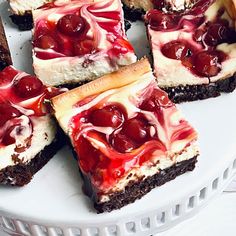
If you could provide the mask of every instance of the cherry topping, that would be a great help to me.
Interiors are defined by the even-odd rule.
[[[220,72],[221,68],[221,65],[219,61],[219,57],[215,54],[217,53],[206,51],[202,51],[197,54],[194,59],[194,66],[197,72],[202,75],[205,76],[211,77],[216,75]]]
[[[82,41],[75,44],[74,47],[74,54],[78,56],[83,56],[81,55],[89,54],[95,52],[94,41],[89,39]]]
[[[114,148],[119,152],[124,153],[129,152],[136,148],[136,145],[125,135],[121,133],[117,133],[119,134],[114,134],[114,135],[111,140],[111,143]]]
[[[9,120],[13,118],[18,117],[21,115],[20,111],[13,107],[12,107],[10,103],[1,103],[0,106],[0,114],[1,112],[0,119],[0,126],[2,126]]]
[[[74,36],[80,34],[84,28],[84,21],[80,16],[73,14],[69,14],[64,16],[58,21],[57,26],[58,30],[62,33],[70,36]]]
[[[135,118],[128,120],[124,125],[122,131],[125,135],[134,141],[138,143],[141,143],[146,141],[148,137],[147,126],[143,120]]]
[[[57,43],[54,39],[53,37],[46,35],[41,36],[38,40],[38,43],[37,44],[40,48],[45,49],[53,49],[57,50]]]
[[[163,46],[161,50],[164,55],[169,58],[173,59],[180,60],[186,56],[187,55],[191,53],[190,49],[186,46],[184,42],[183,42],[174,41],[167,43]]]
[[[150,97],[143,102],[140,108],[144,110],[151,111],[156,111],[161,107],[169,107],[173,106],[173,104],[169,99],[166,93],[163,91],[159,89],[154,89]]]
[[[176,27],[178,22],[177,21],[175,18],[176,18],[174,14],[166,14],[161,11],[157,10],[152,10],[148,12],[147,18],[148,20],[150,25],[153,30],[165,30],[170,29]]]
[[[229,33],[229,30],[225,25],[218,23],[214,24],[213,24],[209,27],[204,39],[204,41],[207,45],[211,46],[215,46],[226,41],[228,37]]]
[[[27,75],[19,80],[14,84],[14,89],[18,96],[19,96],[22,98],[28,98],[36,96],[40,94],[41,91],[42,93],[43,84],[39,79],[34,76]]]
[[[122,123],[123,119],[123,115],[121,111],[115,106],[106,106],[106,107],[92,111],[92,112],[90,115],[90,119],[93,125],[97,126],[107,127],[111,127],[115,128],[119,126]]]

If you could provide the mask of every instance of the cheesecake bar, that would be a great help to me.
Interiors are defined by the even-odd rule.
[[[147,30],[152,52],[154,63],[154,72],[158,81],[158,85],[168,93],[170,98],[176,102],[189,101],[219,96],[221,92],[232,92],[236,86],[235,71],[236,73],[236,42],[235,19],[236,12],[235,1],[230,0],[224,1],[218,0],[214,1],[210,0],[199,0],[193,7],[182,12],[171,13],[155,9],[149,11],[146,15]]]
[[[56,123],[49,111],[45,103],[48,100],[53,96],[65,91],[64,89],[58,89],[44,86],[41,81],[34,76],[31,76],[10,66],[0,72],[0,159],[0,184],[12,185],[17,186],[22,186],[30,182],[34,174],[44,166],[53,156],[59,149],[63,145],[63,141],[61,133],[58,128]]]
[[[132,47],[128,41],[125,33],[122,7],[120,0],[66,0],[68,1],[57,0],[33,11],[34,28],[33,31],[33,64],[35,73],[44,83],[55,86],[64,85],[70,87],[90,81],[98,77],[118,69],[123,66],[130,64],[137,60]]]
[[[199,151],[197,144],[197,134],[193,127],[186,121],[181,113],[169,99],[166,93],[158,88],[149,63],[146,58],[136,63],[104,76],[87,84],[55,97],[51,100],[55,115],[61,127],[70,138],[83,180],[86,192],[94,202],[94,207],[99,213],[120,208],[140,198],[157,186],[161,185],[186,172],[194,169]]]

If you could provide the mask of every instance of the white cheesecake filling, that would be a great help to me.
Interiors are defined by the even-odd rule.
[[[127,39],[124,28],[124,22],[122,8],[121,4],[119,0],[111,1],[73,1],[73,2],[66,0],[58,0],[54,2],[56,7],[45,9],[40,9],[33,11],[33,16],[35,27],[33,33],[37,30],[40,23],[45,21],[56,22],[63,16],[70,13],[80,12],[81,15],[90,26],[85,36],[89,39],[93,38],[94,44],[96,46],[97,52],[92,54],[87,54],[79,56],[69,57],[54,51],[51,49],[41,49],[34,46],[33,53],[33,65],[35,73],[40,80],[49,85],[57,86],[58,85],[77,83],[92,80],[105,74],[118,70],[120,66],[124,66],[135,62],[137,59],[132,49],[125,46]],[[59,57],[52,59],[46,59],[44,60],[37,57],[37,53],[58,53]],[[114,25],[117,29],[116,36],[113,31],[112,31],[101,26],[103,23]],[[121,52],[116,54],[111,54],[111,50],[118,46],[125,49],[125,52]],[[110,13],[114,15],[114,11],[116,15],[110,18],[104,13]],[[99,16],[95,15],[99,13],[101,14]],[[68,5],[64,3],[68,1]],[[123,43],[119,43],[120,39]]]
[[[32,160],[35,156],[47,146],[51,144],[55,138],[56,133],[57,131],[55,121],[51,118],[50,114],[45,116],[39,117],[31,117],[31,121],[33,125],[33,135],[31,139],[31,143],[30,147],[25,149],[24,151],[20,153],[15,151],[16,145],[16,144],[14,144],[3,147],[0,148],[0,170],[8,166],[13,166],[17,164],[20,162],[26,164]],[[14,157],[17,157],[17,163],[16,162]],[[24,137],[20,137],[21,141]],[[26,132],[26,139],[28,134]],[[16,142],[17,143],[18,139]]]
[[[99,202],[101,203],[106,202],[110,200],[109,194],[111,194],[116,192],[123,191],[127,185],[131,182],[135,181],[135,182],[140,180],[138,179],[143,179],[140,181],[144,181],[147,178],[152,176],[160,172],[160,170],[164,170],[176,164],[177,163],[188,160],[198,155],[199,155],[199,149],[196,143],[194,142],[189,146],[181,153],[174,155],[176,156],[170,157],[171,156],[165,157],[157,157],[155,158],[155,162],[156,164],[151,163],[147,163],[144,165],[140,167],[136,168],[133,169],[124,176],[112,189],[108,189],[107,191],[107,195],[105,194],[99,196]]]
[[[110,59],[106,56],[102,56],[97,58],[93,62],[88,59],[88,63],[86,63],[86,59],[83,57],[66,57],[47,60],[42,60],[33,55],[33,61],[34,61],[33,65],[35,73],[45,84],[53,86],[57,86],[63,84],[72,84],[89,81],[119,69],[120,66],[128,65],[136,61],[136,56],[132,53],[129,52],[125,54],[114,63],[111,63]]]
[[[148,31],[152,49],[154,61],[154,72],[158,80],[159,87],[175,87],[181,85],[197,85],[213,83],[220,80],[233,76],[236,70],[236,44],[228,44],[226,43],[218,45],[216,48],[226,53],[228,57],[222,64],[222,68],[220,72],[215,76],[209,78],[207,77],[200,77],[192,73],[189,69],[184,66],[180,60],[175,60],[164,56],[161,51],[162,46],[169,42],[177,40],[184,40],[190,43],[196,47],[201,47],[201,45],[195,42],[192,37],[192,32],[190,28],[189,32],[186,28],[174,31],[168,32],[158,31],[152,30],[148,25]],[[218,11],[222,6],[222,1],[219,0],[212,4],[206,12],[206,16],[208,20],[212,20],[216,15]],[[230,19],[226,11],[223,18]],[[231,24],[232,26],[232,19]]]
[[[10,6],[11,8],[13,13],[19,15],[23,15],[27,12],[29,12],[45,4],[54,1],[52,0],[9,0]]]

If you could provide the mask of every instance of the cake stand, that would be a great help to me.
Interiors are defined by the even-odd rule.
[[[81,188],[82,184],[76,163],[68,147],[64,147],[34,178],[30,184],[22,188],[0,186],[0,225],[4,231],[11,235],[46,236],[130,236],[148,236],[167,229],[184,220],[194,215],[214,197],[221,192],[236,174],[236,124],[235,120],[236,114],[236,92],[216,98],[183,104],[179,106],[189,121],[199,132],[199,143],[201,150],[201,154],[195,170],[185,174],[166,184],[152,191],[141,199],[121,209],[110,213],[96,214],[89,199],[82,192]],[[7,9],[8,5],[5,1],[0,0],[0,13],[5,25],[15,67],[32,73],[32,67],[30,42],[31,32],[19,32],[9,21]],[[133,24],[128,33],[130,39],[137,51],[138,56],[144,55],[148,52],[144,26],[140,22]]]

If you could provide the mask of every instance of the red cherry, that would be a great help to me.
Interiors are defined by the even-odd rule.
[[[13,118],[18,117],[21,115],[20,111],[13,107],[12,107],[10,103],[1,103],[0,106],[0,126],[2,126],[9,120]]]
[[[94,52],[95,52],[94,41],[89,39],[82,41],[75,44],[74,47],[74,54],[78,56],[82,56],[86,54],[90,54]]]
[[[161,107],[168,107],[173,106],[173,104],[169,99],[166,93],[163,91],[159,89],[154,89],[150,97],[143,102],[141,106],[141,109],[149,111],[156,111]]]
[[[90,115],[90,119],[92,124],[96,126],[109,127],[117,128],[122,122],[123,121],[123,117],[122,113],[117,107],[113,106],[106,106],[106,107],[92,111],[92,112]]]
[[[204,41],[207,45],[211,46],[215,46],[226,41],[228,37],[229,33],[229,30],[225,25],[218,23],[214,24],[213,24],[209,27],[204,39]]]
[[[83,19],[79,16],[74,14],[69,14],[64,16],[58,21],[57,26],[57,27],[60,32],[70,36],[72,36],[80,34],[84,28],[84,24],[85,24]]]
[[[152,10],[148,13],[147,18],[148,20],[151,28],[154,30],[165,30],[170,29],[176,27],[178,23],[177,20],[173,14],[166,14],[161,11],[157,10]]]
[[[123,133],[132,140],[138,143],[142,143],[146,141],[148,137],[147,127],[147,123],[146,123],[142,120],[135,118],[128,120],[124,125],[122,130],[122,134]]]
[[[115,134],[112,138],[111,143],[112,145],[117,151],[122,153],[129,152],[136,148],[136,146],[128,137],[121,133],[117,133],[119,134]]]
[[[14,89],[18,96],[22,98],[28,98],[33,97],[39,95],[43,88],[43,84],[39,79],[34,76],[32,76],[28,75],[18,80],[14,85]]]
[[[45,49],[53,49],[57,50],[58,46],[56,41],[55,41],[53,37],[46,35],[41,36],[38,40],[37,44],[40,48]]]
[[[218,56],[217,57],[216,53],[207,51],[204,51],[197,54],[194,59],[194,67],[198,73],[204,76],[211,77],[216,75],[220,72],[221,68],[221,64],[220,64]]]
[[[184,42],[173,41],[168,43],[167,43],[163,46],[161,50],[163,54],[164,55],[169,58],[173,59],[180,60],[186,56],[188,53],[189,55],[191,51],[190,50],[185,44]]]

